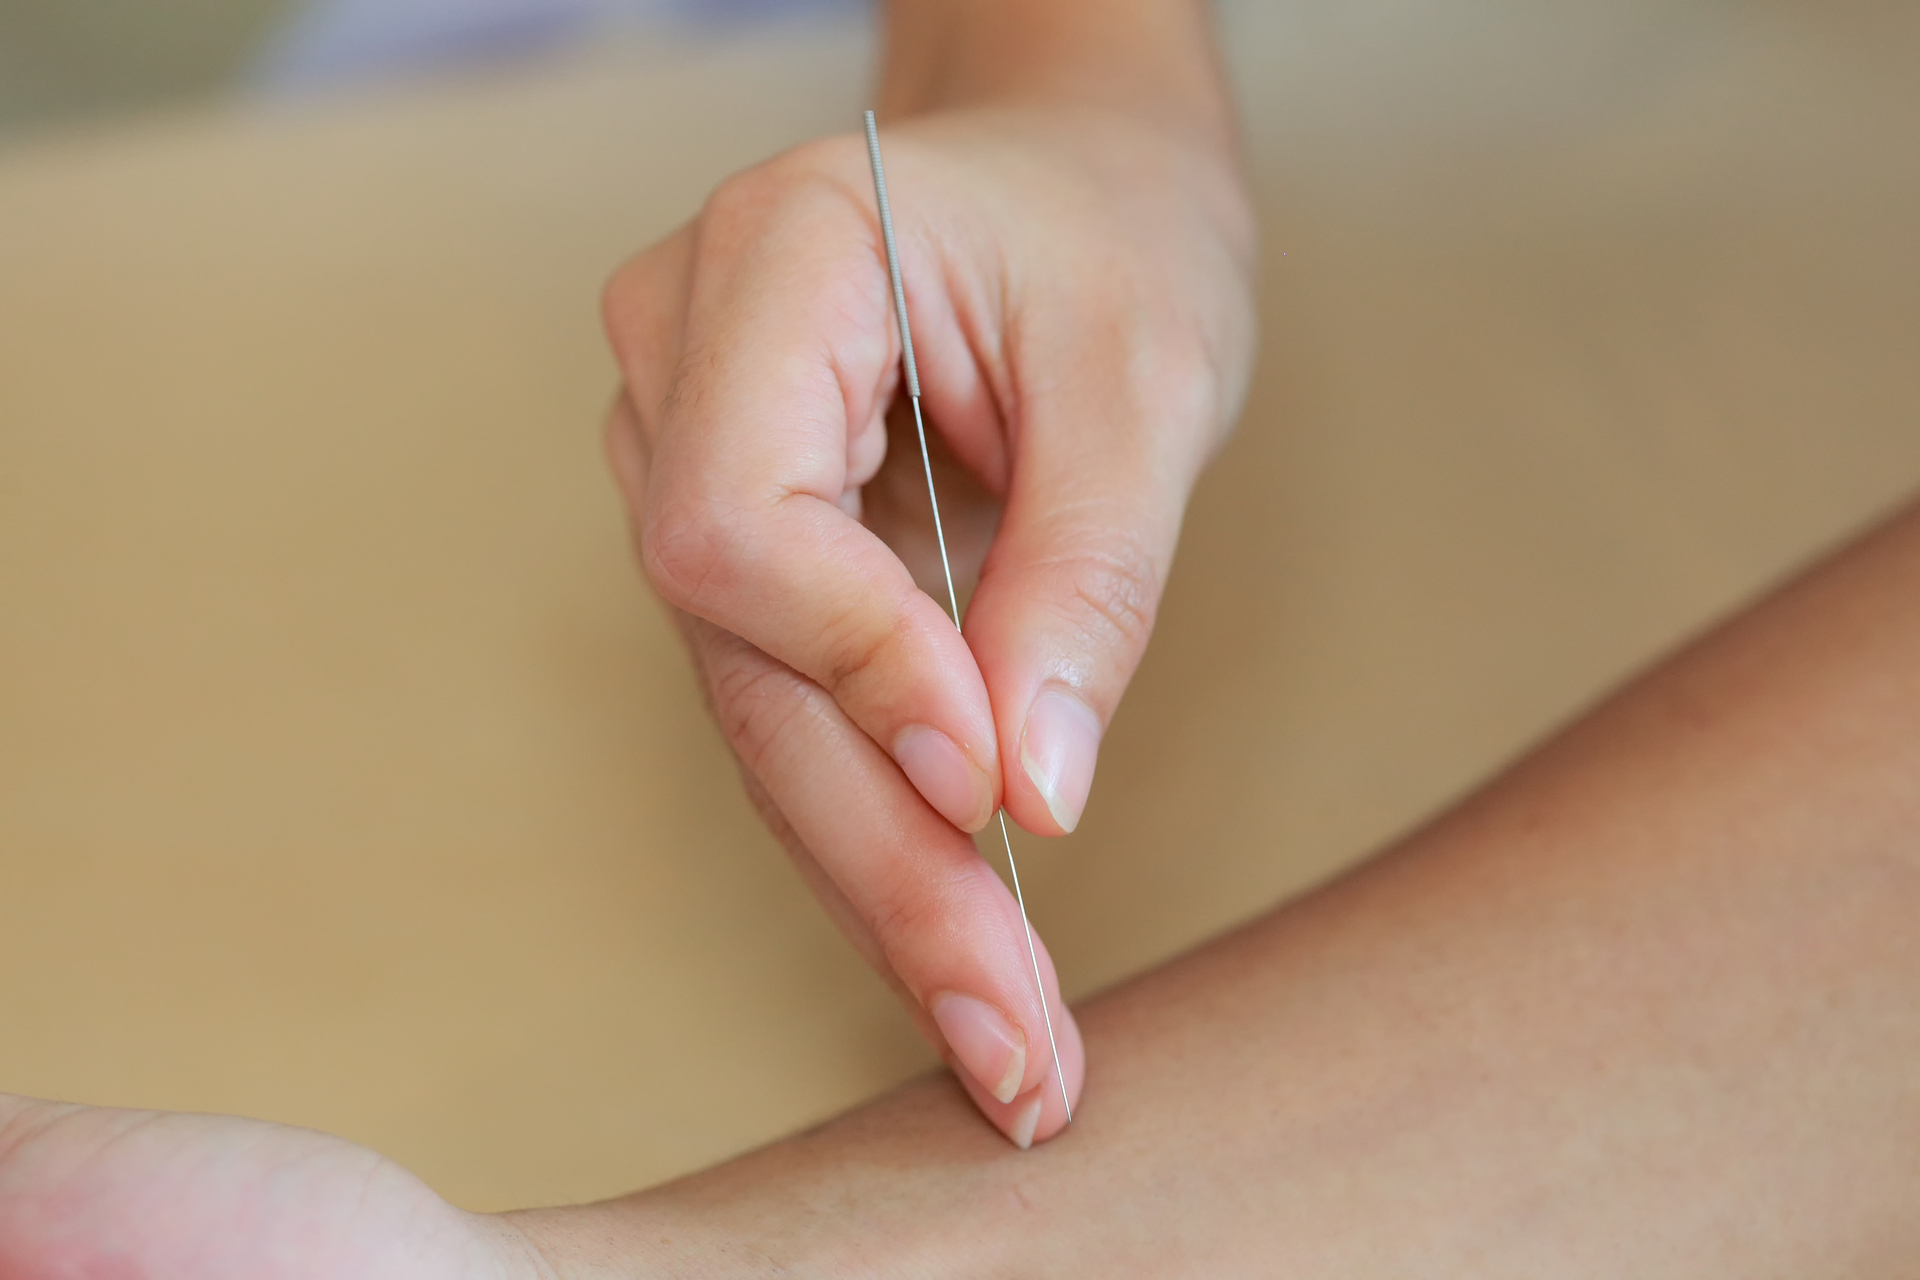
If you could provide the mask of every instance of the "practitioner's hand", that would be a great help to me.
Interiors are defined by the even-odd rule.
[[[499,1221],[454,1209],[406,1171],[365,1148],[313,1131],[232,1118],[65,1106],[0,1095],[0,1275],[9,1280],[139,1277],[146,1280],[496,1280],[546,1274],[520,1233]]]
[[[1822,568],[1667,662],[1385,856],[1296,903],[1112,991],[1088,1006],[1088,1032],[1112,1064],[1075,1139],[1021,1157],[980,1130],[946,1080],[922,1080],[822,1126],[689,1178],[618,1200],[481,1218],[456,1211],[374,1153],[307,1131],[237,1120],[53,1106],[0,1096],[0,1276],[10,1280],[322,1280],[588,1280],[1021,1276],[1172,1277],[1796,1277],[1910,1276],[1920,1251],[1920,1094],[1912,1064],[1920,1059],[1920,790],[1920,505]]]
[[[1143,654],[1191,486],[1236,414],[1251,357],[1250,222],[1228,144],[1210,134],[1106,111],[1026,105],[928,113],[882,133],[925,411],[942,459],[941,506],[962,592],[977,577],[962,639],[947,618],[917,445],[905,404],[886,265],[864,142],[853,133],[797,149],[722,184],[693,223],[623,268],[607,290],[606,321],[627,383],[608,435],[647,577],[678,612],[715,712],[757,803],[843,927],[898,989],[992,1120],[1021,1145],[1065,1121],[1016,906],[969,840],[1003,803],[1021,827],[1047,836],[1073,830],[1088,796],[1100,738]],[[1077,1092],[1082,1070],[1078,1034],[1050,989],[1068,1090]]]

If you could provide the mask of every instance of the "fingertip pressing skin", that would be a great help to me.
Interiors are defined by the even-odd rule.
[[[1076,1019],[1060,995],[1051,957],[1036,934],[1034,941],[1043,979],[1043,988],[1052,1019],[1053,1036],[1027,1041],[1028,1034],[1045,1036],[1035,1028],[1009,1032],[1038,1047],[1024,1055],[1023,1073],[1015,1078],[1010,1067],[993,1088],[982,1080],[994,1080],[1002,1060],[998,1055],[976,1053],[980,1071],[956,1047],[966,1035],[949,1034],[950,1061],[955,1077],[986,1121],[1023,1151],[1059,1136],[1069,1125],[1069,1098],[1076,1112],[1081,1104],[1086,1076],[1086,1047]],[[948,992],[934,998],[942,1008],[934,1017],[944,1034],[947,1024],[973,1011],[947,1008]],[[965,1034],[978,1034],[968,1027]]]
[[[1007,1140],[1022,1151],[1060,1136],[1068,1126],[1062,1093],[1050,1063],[1042,1079],[1009,1101],[999,1100],[956,1060],[954,1064],[956,1078],[983,1118]],[[1063,1062],[1073,1080],[1075,1068]]]
[[[955,1070],[996,1129],[1010,1132],[1010,1103],[1052,1078],[1051,1048],[1034,989],[1033,963],[1017,901],[965,837],[924,802],[876,741],[860,730],[824,690],[739,637],[703,620],[691,624],[704,675],[715,693],[715,708],[737,755],[755,761],[754,781],[781,814],[798,860],[832,890],[825,897],[868,957],[896,975],[907,992],[933,994],[919,1001],[928,1037],[951,1057]],[[1077,1034],[1060,1000],[1051,960],[1037,936],[1033,943],[1072,1089],[1077,1078]],[[1035,1132],[1051,1133],[1060,1091],[1053,1087]],[[843,827],[850,812],[860,820]]]

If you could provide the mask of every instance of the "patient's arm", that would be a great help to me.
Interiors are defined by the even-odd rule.
[[[1090,1060],[1083,1118],[1057,1142],[1023,1155],[996,1139],[946,1079],[923,1081],[811,1133],[689,1179],[609,1205],[518,1217],[551,1257],[583,1275],[1033,1276],[1816,1277],[1904,1275],[1920,1255],[1920,509],[1617,695],[1471,800],[1353,876],[1084,1006]]]
[[[1451,814],[1332,887],[1086,1005],[1082,1024],[1098,1057],[1082,1119],[1056,1143],[1022,1154],[997,1137],[946,1076],[916,1084],[819,1129],[676,1184],[603,1205],[486,1218],[458,1213],[373,1154],[321,1135],[240,1121],[61,1108],[0,1098],[0,1277],[71,1277],[644,1277],[1342,1277],[1883,1277],[1910,1273],[1920,1244],[1920,508],[1633,686]]]

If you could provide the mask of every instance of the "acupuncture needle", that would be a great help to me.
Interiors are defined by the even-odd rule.
[[[909,322],[874,112],[865,111],[865,131],[890,277],[893,304],[902,340],[904,365],[949,603],[949,614],[957,630],[961,625],[960,614],[936,495]],[[1072,1123],[1072,1113],[1037,955],[1037,950],[1024,901],[1003,806],[996,814],[1025,935],[1027,947],[1053,1059],[1054,1074],[1060,1090],[1067,1122]]]

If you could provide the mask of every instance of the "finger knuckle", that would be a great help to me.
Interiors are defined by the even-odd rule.
[[[857,178],[864,173],[864,153],[855,138],[833,137],[802,144],[753,167],[728,176],[713,188],[704,204],[699,221],[703,240],[710,245],[730,245],[757,239],[774,226],[806,221],[824,206],[859,200]]]
[[[822,675],[822,685],[838,695],[857,685],[862,679],[882,666],[894,639],[894,631],[872,626],[862,614],[853,610],[843,610],[827,620],[823,632],[827,642],[828,664]]]
[[[862,911],[882,951],[897,973],[910,977],[922,971],[929,949],[955,937],[980,938],[996,917],[989,904],[1000,890],[993,873],[968,849],[963,856],[904,859],[890,866]]]
[[[600,311],[603,329],[617,346],[636,333],[643,333],[655,328],[673,277],[671,258],[677,237],[670,237],[651,248],[627,259],[608,278],[601,288]]]
[[[836,135],[806,141],[780,154],[759,168],[763,175],[780,183],[783,189],[793,186],[818,186],[822,189],[838,189],[850,177],[864,180],[867,170],[867,162],[864,140],[851,135]]]
[[[652,273],[647,261],[649,254],[643,253],[626,259],[604,282],[600,296],[600,313],[603,329],[616,341],[627,331],[635,300],[645,295]]]
[[[650,509],[643,520],[639,539],[641,566],[651,586],[670,606],[704,617],[703,603],[724,580],[729,564],[736,554],[727,521],[711,498],[696,497],[665,501]]]
[[[1160,592],[1159,573],[1153,557],[1142,547],[1124,538],[1087,549],[1061,562],[1056,569],[1064,579],[1068,616],[1090,648],[1117,649],[1136,658],[1144,649],[1154,625]]]
[[[778,206],[778,176],[772,166],[763,164],[728,176],[715,185],[703,203],[700,221],[704,232],[729,226],[741,220],[755,218]]]
[[[1160,370],[1160,402],[1153,407],[1165,420],[1187,424],[1191,430],[1210,443],[1226,436],[1237,413],[1240,386],[1245,377],[1236,365],[1229,345],[1208,334],[1194,331],[1163,345],[1168,355]]]
[[[723,735],[743,767],[752,775],[761,776],[770,758],[810,715],[809,691],[793,671],[770,662],[737,662],[709,672],[709,687],[714,715]]]
[[[938,895],[896,884],[875,902],[869,914],[869,923],[883,950],[898,970],[904,968],[913,952],[925,945],[925,939],[941,935],[944,912]]]
[[[682,315],[686,300],[684,285],[667,273],[667,268],[650,264],[625,267],[607,286],[602,296],[602,323],[632,401],[649,412],[659,408],[671,389],[680,358]]]

